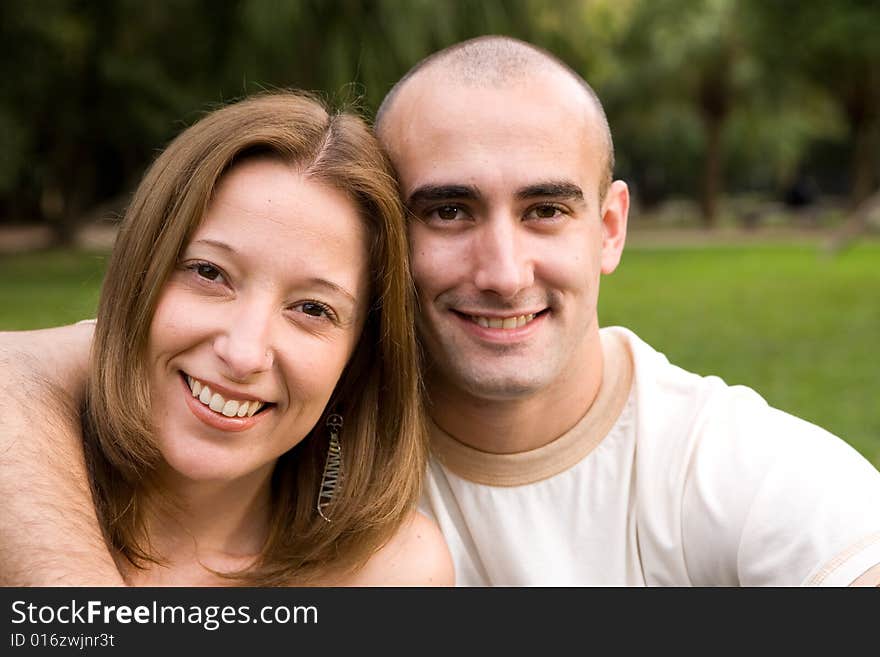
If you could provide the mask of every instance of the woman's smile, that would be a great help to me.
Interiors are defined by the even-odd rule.
[[[251,417],[270,403],[263,400],[226,390],[214,383],[205,382],[181,371],[191,391],[193,397],[197,398],[205,405],[227,417]]]
[[[181,380],[183,389],[182,393],[187,406],[195,417],[210,427],[224,431],[235,432],[243,431],[251,428],[269,414],[272,410],[262,402],[251,400],[247,401],[227,400],[218,393],[212,392],[209,386],[201,384],[187,375],[182,375]],[[255,414],[261,407],[265,409],[261,414]],[[193,381],[192,388],[188,382],[187,378]],[[199,396],[195,394],[195,390],[200,390]],[[237,414],[243,410],[241,415]]]

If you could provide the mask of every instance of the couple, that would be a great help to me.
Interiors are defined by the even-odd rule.
[[[122,577],[131,584],[367,584],[552,585],[839,585],[880,583],[880,473],[840,439],[770,407],[753,391],[678,370],[626,328],[598,328],[597,305],[600,275],[614,272],[623,250],[629,200],[626,184],[613,180],[613,144],[601,104],[586,82],[550,54],[507,37],[481,37],[438,52],[414,67],[390,92],[377,113],[375,131],[393,166],[408,216],[404,226],[392,176],[367,129],[354,116],[329,116],[313,100],[292,94],[257,97],[215,112],[182,134],[153,165],[133,200],[114,250],[99,308],[90,373],[84,373],[91,329],[84,326],[5,336],[4,430],[0,476],[0,575],[7,584],[108,584]],[[411,322],[414,315],[424,359],[425,428]],[[58,397],[63,392],[76,404],[88,379],[82,423]],[[88,473],[82,465],[78,427],[82,426]],[[409,273],[415,283],[416,311],[409,297]]]

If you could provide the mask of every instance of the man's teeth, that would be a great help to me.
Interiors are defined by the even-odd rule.
[[[221,413],[227,417],[236,417],[253,416],[266,402],[251,400],[245,401],[227,400],[218,393],[214,392],[206,385],[188,375],[186,377],[193,396],[198,398],[200,402],[216,412]]]
[[[521,327],[533,320],[537,315],[533,314],[522,315],[502,318],[494,317],[470,316],[471,320],[483,327],[490,328],[512,329]]]

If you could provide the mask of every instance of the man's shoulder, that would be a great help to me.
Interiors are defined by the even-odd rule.
[[[669,452],[680,446],[680,453],[693,455],[707,443],[710,448],[743,451],[757,450],[767,458],[777,451],[802,450],[808,446],[819,450],[842,441],[824,429],[808,421],[771,406],[757,391],[745,385],[730,385],[718,376],[696,374],[671,363],[665,355],[642,340],[632,331],[619,327],[603,328],[603,339],[613,337],[623,341],[632,357],[634,375],[631,395],[636,411],[636,425],[640,447],[648,448],[653,441]]]
[[[643,422],[662,431],[667,429],[678,433],[697,427],[721,408],[740,405],[744,408],[759,411],[766,407],[766,402],[754,391],[743,386],[730,386],[720,378],[712,375],[706,376],[692,372],[671,363],[665,354],[651,346],[630,330],[622,327],[609,327],[602,329],[603,341],[616,340],[624,345],[632,363],[633,375],[630,395]]]
[[[604,343],[613,340],[623,344],[631,359],[633,366],[635,383],[641,384],[644,393],[658,396],[665,395],[699,395],[701,391],[713,391],[727,386],[718,376],[705,376],[687,370],[670,362],[664,353],[647,343],[631,330],[620,326],[612,326],[601,329],[600,334]]]
[[[662,354],[625,329],[610,331],[625,340],[633,356],[634,371],[631,398],[642,553],[665,554],[671,537],[681,537],[690,582],[790,585],[808,581],[850,582],[876,561],[876,551],[859,548],[867,540],[876,540],[880,508],[880,472],[841,438],[808,421],[768,405],[767,401],[748,386],[729,385],[717,376],[701,376],[672,365]],[[858,559],[839,557],[846,568],[838,568],[835,555],[849,554],[849,549]],[[822,580],[827,570],[835,576]]]

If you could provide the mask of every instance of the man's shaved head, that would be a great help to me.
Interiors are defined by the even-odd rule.
[[[422,61],[392,89],[377,113],[376,131],[397,171],[401,196],[407,208],[411,269],[419,306],[417,329],[425,356],[425,378],[430,394],[432,419],[452,435],[482,436],[467,420],[486,413],[487,404],[506,409],[527,400],[529,409],[572,405],[564,414],[548,413],[566,420],[552,427],[541,419],[541,429],[557,437],[581,417],[600,381],[602,352],[597,315],[600,276],[615,270],[624,241],[629,195],[624,181],[611,181],[611,139],[602,107],[587,83],[557,58],[529,44],[506,37],[487,36],[457,44]],[[491,447],[494,439],[485,436],[468,441],[473,447]]]
[[[463,86],[503,88],[552,71],[563,72],[577,82],[596,112],[602,141],[605,147],[605,158],[599,196],[603,197],[612,180],[614,164],[614,153],[612,137],[604,110],[598,97],[589,84],[576,72],[556,56],[541,48],[510,37],[489,35],[464,41],[432,54],[420,61],[401,78],[388,93],[378,109],[375,120],[375,129],[380,139],[385,141],[387,123],[391,118],[396,100],[411,81],[424,75],[438,75],[442,80],[457,83]]]

